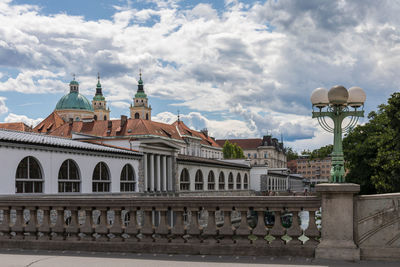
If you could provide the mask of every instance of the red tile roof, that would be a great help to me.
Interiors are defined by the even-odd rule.
[[[49,133],[53,131],[62,125],[65,124],[65,121],[54,111],[45,119],[34,128],[33,131],[39,133]]]
[[[0,123],[0,129],[6,129],[18,131],[28,132],[32,132],[32,128],[25,124],[26,123],[20,122],[14,122],[12,123]]]
[[[72,137],[72,132],[85,134],[100,137],[119,137],[147,135],[152,135],[175,139],[178,140],[183,140],[182,134],[201,138],[201,144],[217,147],[220,146],[210,137],[201,132],[193,131],[181,122],[178,123],[168,124],[152,121],[140,119],[127,119],[125,124],[121,126],[121,120],[97,121],[88,122],[78,121],[80,122],[65,123],[50,133],[52,135],[66,137]]]
[[[181,121],[175,121],[172,125],[176,126],[181,134],[181,135],[185,135],[195,137],[201,138],[202,139],[201,143],[205,145],[217,147],[220,147],[220,145],[212,138],[205,133],[207,132],[199,132],[191,129],[187,126]]]
[[[221,147],[224,145],[225,141],[229,141],[231,143],[236,144],[242,148],[243,150],[252,149],[256,149],[257,147],[262,146],[263,140],[259,138],[255,138],[251,139],[226,139],[216,140],[216,141]]]

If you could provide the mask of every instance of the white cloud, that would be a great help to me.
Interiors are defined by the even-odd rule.
[[[245,122],[238,120],[231,119],[225,120],[212,120],[208,119],[204,116],[198,112],[191,112],[187,114],[181,114],[180,118],[189,128],[195,129],[199,131],[205,128],[207,128],[210,136],[221,138],[233,138],[231,137],[245,138],[255,136],[256,132],[250,129]],[[171,124],[177,120],[177,115],[169,112],[163,112],[152,117],[152,120],[166,123]]]
[[[8,111],[8,107],[7,107],[5,102],[6,98],[4,97],[0,97],[0,115],[3,114],[7,113]]]
[[[128,2],[128,6],[116,7],[116,12],[110,20],[88,21],[83,17],[58,14],[47,16],[41,13],[40,8],[32,5],[17,5],[4,0],[0,4],[0,48],[0,61],[2,65],[19,70],[19,74],[0,83],[0,91],[15,91],[23,93],[60,93],[68,90],[68,86],[59,80],[70,80],[70,73],[77,73],[81,92],[87,95],[93,95],[96,82],[96,72],[101,71],[103,91],[112,106],[124,108],[130,103],[136,88],[138,70],[142,67],[146,93],[151,97],[155,96],[170,100],[173,105],[183,105],[192,111],[187,119],[197,126],[206,126],[221,136],[244,137],[264,135],[267,130],[290,139],[324,140],[310,115],[309,95],[314,88],[322,86],[329,87],[339,83],[349,87],[355,85],[363,87],[367,93],[367,112],[384,102],[400,83],[399,69],[400,55],[399,4],[392,1],[332,1],[327,4],[316,1],[256,1],[247,5],[235,0],[225,0],[226,9],[217,12],[211,5],[202,3],[190,8],[177,8],[184,2],[169,0],[152,0],[156,7],[141,9]],[[209,120],[200,114],[205,111],[231,114],[216,120]],[[229,132],[223,131],[224,126]]]
[[[39,118],[35,119],[30,118],[24,115],[18,115],[13,113],[9,113],[7,117],[4,120],[4,122],[22,122],[29,126],[33,126],[34,127],[42,121],[43,121],[43,118]]]

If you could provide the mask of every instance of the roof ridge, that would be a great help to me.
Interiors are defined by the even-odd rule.
[[[7,129],[2,129],[1,127],[0,131],[5,131],[14,132],[22,134],[27,134],[39,136],[46,137],[62,139],[67,140],[69,140],[78,141],[71,138],[69,138],[63,137],[50,135],[37,133],[35,132],[25,132],[25,131],[23,132],[15,130]]]

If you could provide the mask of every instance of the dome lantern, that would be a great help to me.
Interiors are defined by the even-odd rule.
[[[317,88],[312,92],[311,99],[312,105],[318,107],[318,108],[322,108],[328,105],[329,105],[328,92],[328,90],[320,87],[321,88]]]
[[[340,85],[337,85],[333,87],[328,91],[328,95],[329,103],[333,105],[346,105],[349,95],[347,89],[344,87]]]

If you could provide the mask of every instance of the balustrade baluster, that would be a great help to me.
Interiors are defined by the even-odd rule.
[[[0,239],[9,239],[10,237],[10,208],[5,206],[1,207],[0,208],[3,212],[3,219],[0,225]]]
[[[200,233],[201,233],[198,220],[199,216],[199,210],[195,208],[191,208],[190,210],[191,212],[191,216],[190,225],[188,226],[187,233],[190,237],[188,238],[188,242],[191,243],[198,243],[202,240],[198,239],[200,238]]]
[[[158,226],[156,227],[155,231],[157,238],[156,237],[156,242],[168,242],[169,240],[168,238],[169,230],[167,218],[167,215],[168,209],[164,208],[166,209],[158,209],[158,210],[160,213],[160,222]]]
[[[204,243],[213,244],[217,242],[216,238],[217,234],[217,230],[215,214],[215,209],[208,208],[207,210],[208,212],[208,216],[207,225],[203,230],[202,237],[203,235],[204,239],[203,241]]]
[[[249,238],[248,238],[250,234],[250,229],[247,220],[247,209],[241,209],[239,210],[241,217],[241,219],[239,227],[235,230],[235,234],[237,237],[237,242],[243,244],[249,244],[250,242]]]
[[[79,240],[84,241],[92,241],[93,239],[93,234],[95,226],[93,220],[92,216],[92,211],[93,209],[89,207],[83,207],[85,208],[80,208],[81,215],[83,211],[84,214],[84,219],[85,217],[84,223],[79,225],[79,232],[78,237],[79,235]]]
[[[55,224],[51,225],[51,240],[63,240],[64,238],[64,208],[60,207],[55,207],[54,210],[55,210],[56,220]]]
[[[269,232],[275,239],[270,242],[270,245],[274,247],[280,247],[284,246],[285,243],[283,239],[282,238],[285,234],[286,233],[286,229],[283,227],[282,222],[281,214],[281,210],[280,209],[278,210],[272,210],[274,213],[275,219],[273,227],[269,230]]]
[[[267,245],[267,241],[265,239],[266,234],[267,236],[267,231],[264,218],[265,210],[263,209],[259,210],[257,210],[257,224],[255,228],[253,229],[252,230],[252,234],[256,236],[257,238],[253,243],[264,246]]]
[[[24,223],[23,212],[23,208],[21,207],[13,207],[12,210],[13,208],[16,212],[15,224],[14,222],[11,227],[11,232],[15,234],[10,235],[12,239],[23,239],[23,231]]]
[[[140,229],[140,232],[142,236],[140,242],[152,242],[154,241],[153,236],[154,232],[153,219],[153,210],[151,209],[147,209],[143,210],[144,215],[144,219],[143,224]]]
[[[108,230],[107,213],[107,209],[105,208],[99,208],[97,209],[100,213],[99,219],[98,222],[100,223],[96,224],[95,223],[94,234],[91,236],[94,236],[97,242],[98,241],[108,241],[108,236],[107,238]]]
[[[318,245],[319,242],[317,240],[320,236],[320,232],[317,227],[315,218],[317,209],[309,209],[309,223],[308,227],[305,231],[305,235],[310,239],[305,242],[306,247],[307,246],[311,246],[314,247]]]
[[[43,207],[38,207],[37,213],[40,209],[42,212],[42,219],[40,224],[38,225],[37,230],[37,239],[40,240],[49,240],[50,236],[49,235],[51,231],[50,230],[50,208],[47,206]],[[38,220],[37,220],[38,222],[40,221]]]
[[[289,208],[288,211],[292,213],[292,223],[290,227],[288,228],[286,232],[288,236],[289,236],[293,239],[286,243],[289,244],[291,246],[300,246],[302,245],[302,241],[298,239],[302,234],[302,229],[300,228],[299,217],[298,215],[301,210],[300,208]]]
[[[231,215],[232,209],[224,208],[226,209],[222,209],[223,213],[223,218],[224,220],[223,225],[218,231],[219,235],[223,238],[219,241],[222,243],[226,244],[230,244],[234,242],[232,238],[234,233],[232,226],[231,219]]]
[[[121,210],[123,209],[119,208],[114,208],[112,209],[114,212],[114,220],[112,225],[109,230],[109,233],[110,241],[114,242],[118,242],[122,241],[121,233],[122,235],[123,231],[122,224]]]
[[[24,239],[29,240],[35,240],[36,238],[37,220],[37,214],[36,207],[26,207],[25,209],[29,211],[29,221],[24,223]]]
[[[125,241],[130,242],[137,242],[138,240],[136,236],[138,234],[137,215],[137,209],[135,208],[129,208],[129,222],[127,226],[125,226],[124,230],[124,234],[123,236]]]
[[[174,213],[176,214],[176,222],[174,226],[172,227],[171,232],[171,234],[175,237],[170,241],[173,243],[181,243],[185,242],[184,235],[185,231],[184,226],[183,210],[174,209],[173,212]]]
[[[65,234],[66,240],[71,241],[75,241],[79,240],[79,235],[78,237],[79,229],[78,224],[79,226],[78,219],[78,211],[77,207],[70,207],[67,209],[71,212],[71,216],[69,218],[69,223],[65,222]]]

